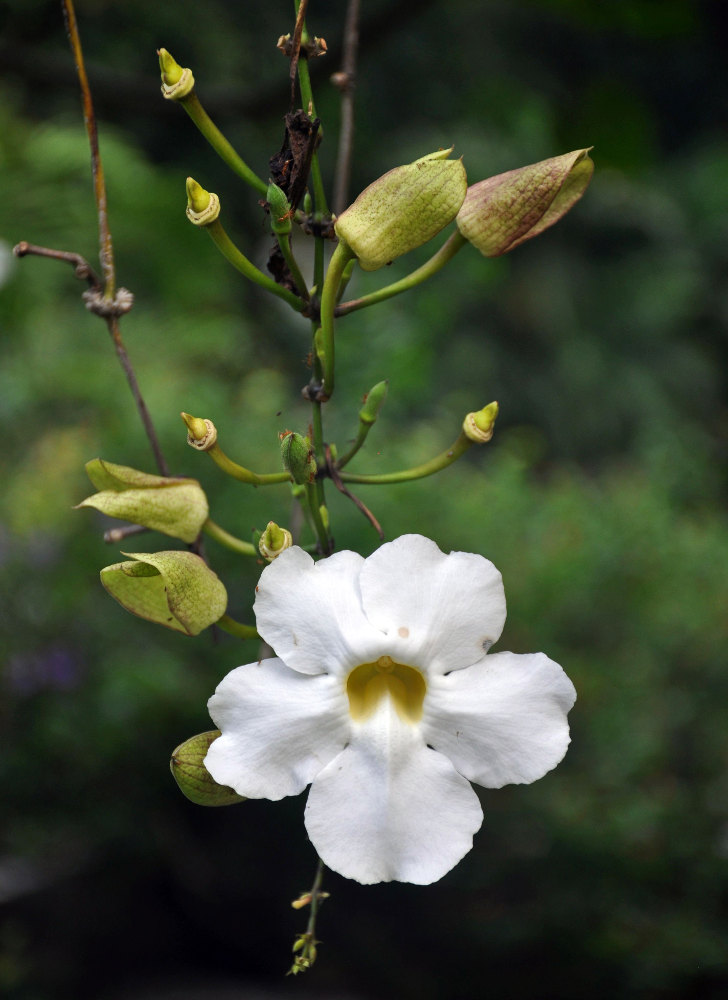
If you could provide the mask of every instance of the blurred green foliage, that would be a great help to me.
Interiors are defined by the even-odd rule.
[[[728,146],[717,122],[726,94],[712,4],[683,1],[592,4],[555,0],[425,2],[418,11],[380,0],[364,12],[353,194],[387,168],[454,141],[472,180],[592,142],[598,173],[582,203],[553,230],[501,260],[486,261],[468,247],[429,285],[339,323],[337,387],[326,432],[341,447],[355,434],[361,395],[382,377],[391,380],[387,404],[353,470],[375,472],[426,461],[456,437],[463,414],[497,397],[502,410],[493,441],[434,479],[382,489],[359,488],[391,537],[410,530],[491,558],[504,574],[510,614],[499,649],[543,650],[563,664],[578,689],[571,748],[561,768],[535,785],[482,792],[486,821],[470,855],[438,885],[360,887],[328,874],[320,961],[305,987],[317,996],[579,998],[719,998],[727,991],[728,839],[726,414],[726,274],[728,270]],[[130,617],[101,591],[97,571],[120,556],[102,541],[103,517],[70,508],[91,491],[82,464],[94,457],[156,471],[103,325],[83,308],[70,267],[45,260],[12,261],[8,247],[22,239],[96,256],[88,155],[71,68],[55,4],[10,0],[5,12],[0,111],[0,350],[0,421],[3,428],[0,563],[4,644],[1,685],[0,994],[20,1000],[186,996],[254,981],[287,994],[295,988],[277,977],[301,920],[286,906],[312,878],[314,859],[301,823],[302,800],[204,811],[183,800],[166,770],[170,748],[210,726],[204,704],[224,672],[258,655],[256,645],[208,633],[189,640]],[[172,469],[203,482],[216,521],[240,536],[291,517],[286,488],[254,489],[226,480],[206,457],[186,447],[180,409],[215,420],[226,452],[258,472],[278,469],[278,431],[306,429],[307,325],[237,279],[207,238],[184,220],[184,178],[189,172],[220,194],[231,234],[259,261],[269,247],[261,211],[204,147],[181,110],[159,100],[153,49],[162,43],[195,71],[202,99],[259,172],[280,143],[287,69],[272,42],[291,26],[289,5],[173,4],[89,2],[77,9],[97,101],[119,280],[137,295],[123,332]],[[340,5],[311,2],[310,27],[329,41],[331,61],[311,68],[327,135],[321,153],[330,178],[337,130],[337,96],[326,77],[337,65]],[[246,621],[259,568],[207,542],[208,556],[230,590],[232,614]],[[328,488],[337,545],[371,552],[377,537],[351,504]],[[386,282],[403,275],[427,257],[427,247],[388,268]],[[126,541],[126,550],[170,547],[160,535]],[[382,275],[360,275],[352,292],[377,288]]]

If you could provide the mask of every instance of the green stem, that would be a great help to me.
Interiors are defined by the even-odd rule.
[[[325,261],[325,239],[321,236],[316,236],[314,244],[314,285],[316,289],[316,295],[320,303],[321,290],[323,285]]]
[[[357,453],[363,445],[373,425],[372,423],[368,423],[360,422],[356,439],[352,446],[342,457],[337,460],[336,465],[337,470],[343,469]]]
[[[348,301],[336,307],[335,315],[340,316],[382,301],[408,290],[427,280],[439,271],[468,241],[456,230],[436,253],[424,264],[410,274],[396,282],[358,299]]]
[[[322,402],[314,400],[312,404],[312,416],[313,444],[318,464],[320,468],[325,460],[325,454],[323,434],[323,425]],[[315,483],[317,510],[326,505],[324,481],[318,476]],[[322,520],[322,526],[324,530],[326,541],[325,551],[329,551],[331,547],[331,538],[329,530]]]
[[[341,472],[340,479],[344,482],[364,484],[390,484],[410,481],[426,477],[436,473],[450,465],[465,453],[474,442],[466,436],[463,430],[451,447],[428,462],[409,469],[390,473],[363,475]]]
[[[349,283],[357,260],[354,258],[348,262],[345,268],[337,295],[337,306],[340,301]]]
[[[208,518],[201,528],[203,532],[227,548],[244,555],[257,557],[259,554],[255,546],[251,543],[242,540],[232,535]]]
[[[334,319],[338,289],[347,264],[355,254],[344,241],[340,240],[330,260],[323,287],[321,299],[321,314],[320,318],[323,355],[322,361],[323,369],[323,390],[324,398],[329,399],[334,389],[335,354]]]
[[[239,623],[228,615],[224,614],[216,623],[217,626],[228,633],[244,639],[259,639],[260,637],[255,627]]]
[[[267,186],[246,164],[213,122],[202,106],[194,90],[188,96],[178,102],[182,105],[200,132],[227,165],[242,179],[265,197],[267,193]]]
[[[292,252],[290,241],[290,236],[286,234],[276,234],[278,243],[287,266],[303,300],[308,302],[310,298],[309,292],[304,278]]]
[[[220,251],[233,266],[247,278],[286,301],[292,308],[299,312],[303,311],[305,303],[290,291],[277,283],[262,272],[249,261],[228,237],[218,218],[204,227]]]
[[[212,448],[207,449],[207,453],[222,471],[239,481],[258,486],[282,483],[291,481],[290,474],[286,471],[275,473],[257,474],[233,462],[216,443]]]
[[[303,53],[299,56],[298,67],[298,77],[303,110],[314,118],[317,116],[313,97],[307,58]],[[324,215],[329,214],[318,157],[315,151],[311,163],[311,178],[316,211]],[[302,43],[309,41],[305,25],[302,34]]]
[[[319,492],[315,483],[305,485],[307,503],[311,516],[315,532],[323,555],[329,555],[331,550],[329,534],[321,514],[319,503]]]

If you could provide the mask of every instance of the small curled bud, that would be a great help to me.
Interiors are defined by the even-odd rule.
[[[268,186],[267,199],[270,211],[271,227],[274,234],[279,235],[286,235],[290,233],[292,228],[291,217],[291,206],[283,190],[271,181]]]
[[[208,191],[192,178],[188,177],[186,183],[186,187],[188,202],[186,210],[187,217],[195,226],[207,226],[218,218],[220,211],[220,202],[217,195]]]
[[[195,83],[192,71],[188,68],[182,68],[165,48],[160,48],[157,52],[159,59],[162,81],[162,95],[167,99],[178,101],[184,100],[192,91]]]
[[[208,451],[217,443],[217,431],[215,426],[212,421],[206,418],[195,417],[182,411],[181,416],[188,429],[187,443],[192,447],[201,451]]]
[[[463,431],[470,440],[476,443],[484,443],[489,441],[493,435],[495,421],[499,411],[498,403],[494,401],[479,411],[467,414],[462,425]]]
[[[359,412],[359,418],[360,422],[367,425],[371,425],[375,423],[386,397],[388,389],[388,381],[384,380],[376,384],[365,397],[363,405]]]
[[[293,540],[291,532],[278,526],[275,522],[270,521],[261,536],[258,545],[258,549],[262,557],[271,562],[281,554],[287,548],[293,546]]]

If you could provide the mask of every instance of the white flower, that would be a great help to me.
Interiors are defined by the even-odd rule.
[[[575,689],[560,666],[542,654],[485,653],[501,634],[507,612],[501,577],[491,562],[478,555],[455,551],[445,556],[431,539],[409,534],[384,545],[367,558],[346,550],[316,563],[298,546],[287,550],[262,572],[254,605],[259,633],[279,655],[237,668],[224,678],[209,703],[210,715],[223,734],[212,744],[204,763],[216,781],[249,798],[277,799],[299,793],[311,782],[304,818],[308,834],[322,860],[333,870],[366,884],[397,880],[426,885],[444,876],[469,850],[484,815],[470,781],[488,787],[533,782],[562,760],[569,742],[566,716],[575,699]]]

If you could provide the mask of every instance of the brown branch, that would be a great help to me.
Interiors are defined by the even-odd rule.
[[[133,524],[110,529],[104,532],[103,539],[105,543],[112,544],[117,544],[124,541],[128,537],[147,532],[149,529],[144,526]]]
[[[75,263],[77,276],[89,278],[91,287],[83,296],[87,307],[105,320],[119,361],[125,374],[160,473],[166,477],[169,472],[152,420],[141,393],[135,373],[121,336],[118,317],[132,308],[133,296],[125,289],[116,289],[116,279],[112,240],[108,222],[107,199],[102,160],[99,151],[97,127],[92,98],[84,63],[83,53],[72,0],[62,0],[64,18],[74,59],[82,97],[84,120],[90,148],[95,201],[97,207],[100,259],[104,282],[103,292],[99,280],[82,256],[58,251],[48,251],[43,248],[31,248],[31,244],[21,243],[16,250],[18,257],[31,252]],[[87,273],[82,273],[85,266]]]
[[[115,271],[112,241],[108,224],[106,192],[103,167],[99,152],[97,128],[90,89],[84,63],[82,49],[72,0],[62,0],[64,18],[74,59],[82,97],[84,120],[90,146],[95,200],[97,205],[100,252],[100,260],[105,283],[104,294],[109,299],[113,298],[115,289]]]
[[[354,132],[354,99],[356,64],[359,35],[359,16],[360,0],[349,0],[344,32],[342,68],[340,72],[334,74],[331,79],[334,84],[341,92],[341,121],[334,186],[333,210],[336,215],[341,214],[347,206]]]
[[[328,444],[324,446],[326,461],[326,471],[336,487],[340,492],[349,498],[364,515],[378,533],[380,540],[384,541],[385,537],[384,533],[378,521],[374,515],[361,500],[349,491],[341,479],[331,454],[330,446]]]
[[[29,255],[42,256],[67,262],[73,266],[75,275],[78,279],[88,281],[90,289],[97,292],[101,290],[101,284],[100,280],[87,261],[81,255],[72,252],[56,250],[32,244],[26,241],[22,241],[13,248],[13,254],[17,257],[23,257]]]

